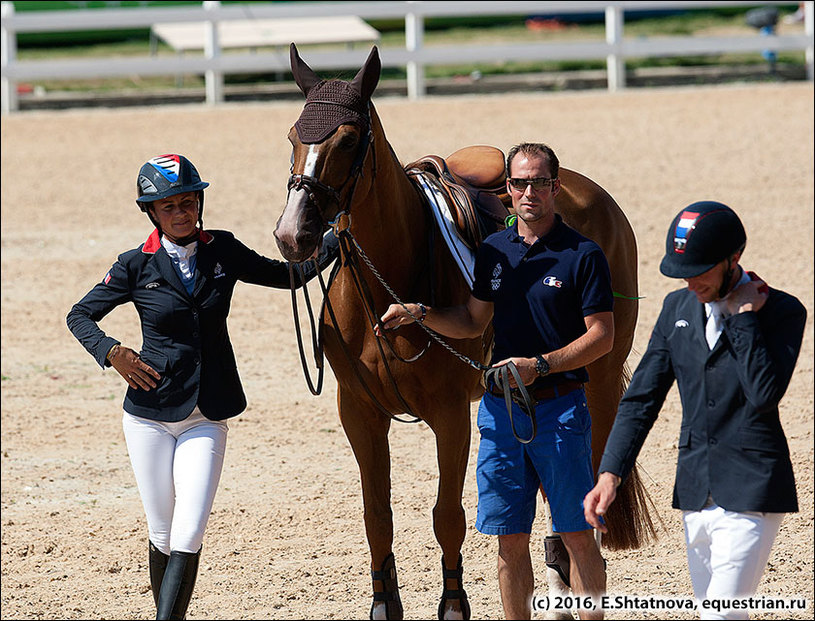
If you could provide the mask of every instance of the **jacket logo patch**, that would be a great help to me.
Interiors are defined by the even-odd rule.
[[[216,263],[213,270],[214,274],[216,279],[220,277],[225,276],[225,273],[223,272],[223,268],[220,263]]]
[[[548,276],[543,279],[543,284],[548,286],[557,288],[561,288],[562,284],[562,281],[558,280],[556,276]]]
[[[161,285],[157,282],[151,282],[145,285],[145,289],[153,289],[158,287]]]
[[[689,326],[689,322],[683,319],[680,319],[675,322],[675,327],[678,328],[685,328]]]

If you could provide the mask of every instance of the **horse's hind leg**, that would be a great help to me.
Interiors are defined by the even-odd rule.
[[[470,437],[469,409],[466,399],[461,407],[447,409],[439,408],[439,420],[433,420],[431,426],[436,436],[439,471],[439,483],[437,501],[433,511],[434,532],[443,552],[442,560],[444,588],[439,606],[438,615],[440,619],[470,619],[470,609],[462,579],[461,549],[466,531],[466,520],[461,500],[469,453]]]
[[[555,535],[552,528],[552,517],[548,501],[541,488],[541,493],[543,497],[547,536],[545,542],[545,555],[546,571],[545,578],[549,596],[551,601],[558,597],[562,598],[571,595],[569,584],[570,561],[568,552],[559,535]],[[544,613],[544,618],[554,620],[573,619],[572,611],[551,609]]]
[[[363,404],[347,391],[340,389],[338,395],[340,419],[359,466],[363,497],[365,527],[370,550],[374,597],[370,614],[371,619],[403,619],[403,612],[399,594],[395,562],[392,552],[393,526],[390,492],[391,488],[388,432],[391,420],[367,405]]]

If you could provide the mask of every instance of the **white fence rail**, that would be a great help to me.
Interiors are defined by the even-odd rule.
[[[26,80],[98,78],[132,75],[204,74],[207,102],[213,105],[223,100],[223,76],[227,74],[280,72],[289,70],[288,50],[247,53],[222,54],[217,35],[217,23],[233,20],[342,16],[351,15],[367,19],[400,18],[405,19],[406,49],[380,49],[383,67],[407,67],[408,97],[417,98],[425,95],[424,66],[496,61],[563,60],[606,59],[609,90],[625,88],[625,58],[633,58],[766,51],[804,51],[809,81],[813,80],[813,1],[805,2],[805,34],[784,36],[756,36],[700,37],[687,36],[624,39],[625,10],[676,9],[786,5],[790,2],[690,1],[499,1],[493,0],[462,2],[398,1],[311,3],[256,3],[222,6],[220,2],[203,2],[201,7],[181,7],[58,11],[15,13],[11,2],[2,1],[2,85],[2,113],[8,113],[18,109],[17,83]],[[207,39],[204,56],[20,61],[16,57],[16,34],[21,33],[151,27],[156,23],[190,22],[206,22]],[[604,12],[607,40],[429,47],[423,47],[424,18],[441,16],[582,14]],[[308,51],[307,62],[317,70],[360,67],[368,50]]]

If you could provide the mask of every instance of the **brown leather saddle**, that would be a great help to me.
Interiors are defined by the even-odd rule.
[[[445,159],[434,155],[426,156],[404,167],[410,178],[422,174],[430,178],[443,192],[462,241],[474,251],[485,237],[505,227],[505,219],[510,213],[511,201],[506,189],[505,157],[501,150],[492,146],[477,145],[463,148],[455,152]]]

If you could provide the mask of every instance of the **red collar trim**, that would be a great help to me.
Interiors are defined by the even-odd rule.
[[[161,246],[160,238],[158,230],[154,229],[144,244],[142,248],[142,252],[148,254],[154,254]]]
[[[161,246],[161,242],[159,233],[157,229],[154,230],[143,245],[142,252],[146,254],[154,254]],[[203,230],[199,232],[199,241],[208,244],[214,239],[214,236],[208,232]]]

